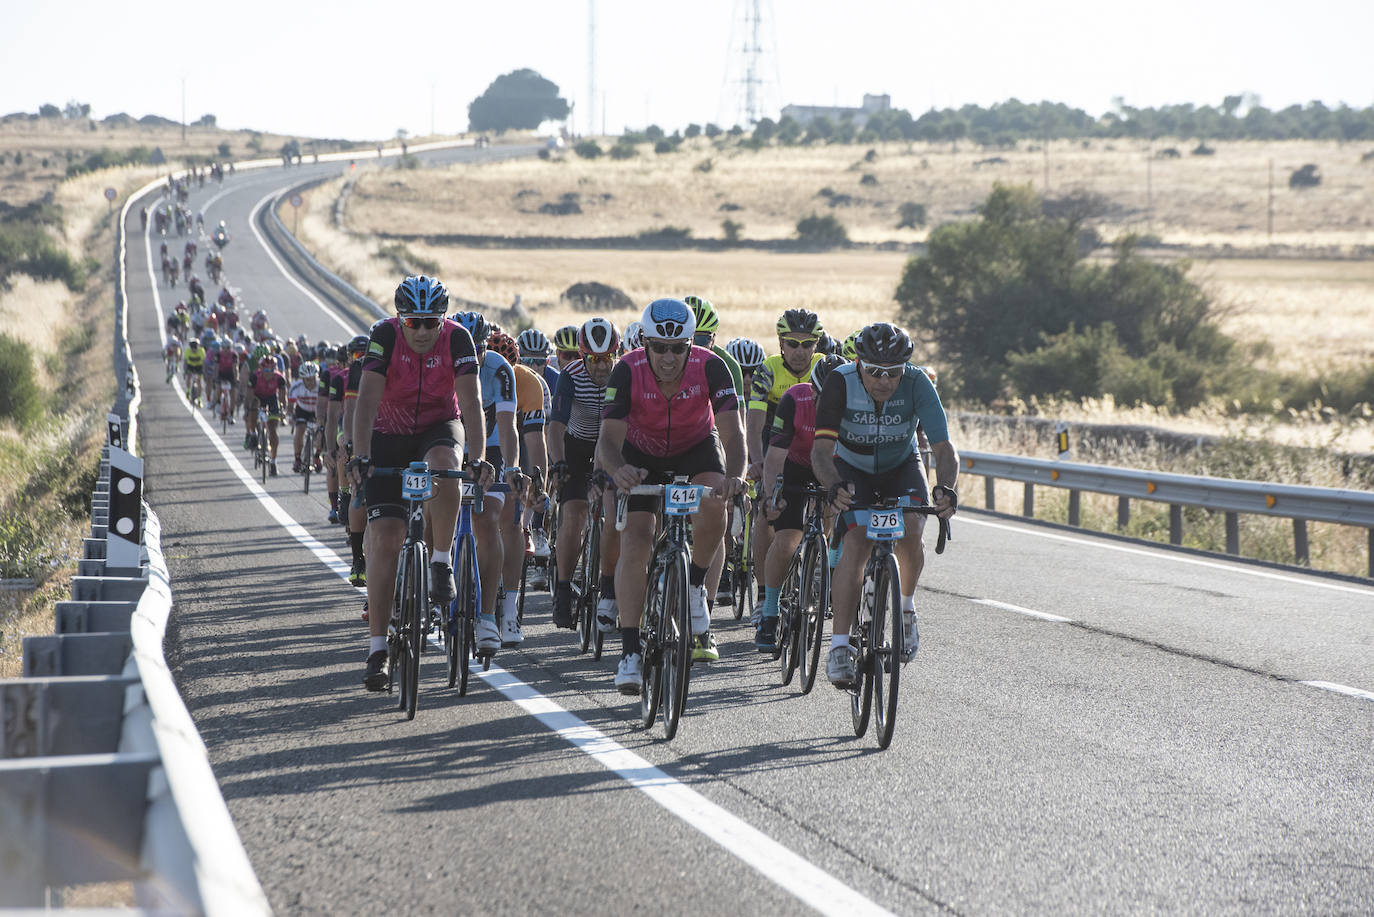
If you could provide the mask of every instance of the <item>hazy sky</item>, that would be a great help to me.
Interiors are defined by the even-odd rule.
[[[213,112],[221,125],[311,136],[369,139],[430,132],[432,98],[435,128],[442,133],[464,129],[468,104],[499,74],[527,66],[552,79],[576,106],[577,129],[586,129],[589,0],[412,0],[408,2],[245,0],[234,3],[148,3],[83,0],[5,0],[0,7],[0,114],[74,100],[90,103],[96,118],[120,111],[180,119],[183,76],[189,120]],[[1182,102],[1217,104],[1227,94],[1254,92],[1271,109],[1315,99],[1363,107],[1374,104],[1374,72],[1368,46],[1374,31],[1374,0],[1307,0],[1299,5],[1249,0],[1155,0],[1128,4],[1101,0],[944,0],[938,3],[891,0],[760,0],[764,15],[763,43],[773,51],[762,60],[773,116],[781,103],[858,105],[864,92],[891,94],[893,105],[911,110],[1018,99],[1062,101],[1100,115],[1117,95],[1136,107]],[[733,79],[740,77],[744,0],[597,0],[598,128],[603,108],[610,133],[655,122],[670,129],[692,123],[739,121]]]

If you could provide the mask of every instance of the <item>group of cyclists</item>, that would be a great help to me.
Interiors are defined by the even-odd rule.
[[[840,340],[827,334],[817,313],[788,308],[777,321],[778,352],[769,357],[759,343],[740,337],[718,347],[719,316],[709,300],[696,296],[655,299],[623,333],[602,316],[558,329],[551,339],[534,327],[513,336],[475,311],[449,316],[448,292],[438,279],[410,275],[395,289],[395,315],[336,349],[292,367],[291,344],[249,357],[251,397],[291,409],[297,428],[324,403],[322,462],[329,471],[330,519],[346,526],[352,559],[350,582],[365,590],[369,639],[364,682],[369,691],[387,689],[387,641],[397,563],[408,516],[399,478],[371,472],[424,460],[433,471],[465,468],[483,490],[481,511],[472,515],[482,599],[475,626],[476,654],[487,657],[524,641],[515,599],[526,558],[548,558],[548,531],[558,544],[551,586],[553,625],[573,628],[573,574],[590,514],[616,515],[616,493],[684,478],[704,488],[691,524],[688,600],[693,661],[710,662],[720,657],[709,612],[732,595],[726,561],[737,526],[727,525],[727,509],[741,493],[756,493],[753,557],[762,585],[753,627],[758,651],[775,650],[780,588],[800,538],[807,485],[824,493],[831,539],[833,632],[825,667],[830,682],[845,689],[854,683],[856,658],[850,639],[866,554],[867,507],[893,498],[910,507],[931,506],[945,520],[956,511],[958,462],[931,371],[911,364],[914,346],[903,328],[877,321]],[[620,635],[621,651],[613,682],[621,694],[638,695],[641,681],[640,623],[658,508],[654,497],[629,496],[623,527],[601,525],[600,588],[594,623],[604,636]],[[459,481],[435,477],[426,516],[431,548],[429,600],[440,607],[454,600],[454,545],[460,506]],[[900,569],[904,663],[916,654],[919,636],[913,597],[922,568],[924,515],[911,512],[895,551]]]

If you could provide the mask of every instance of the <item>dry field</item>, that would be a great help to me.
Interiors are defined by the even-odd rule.
[[[812,212],[836,214],[856,242],[922,241],[928,230],[896,229],[898,205],[910,201],[927,205],[929,226],[968,217],[997,181],[1045,187],[1046,152],[1026,143],[1015,151],[952,150],[948,144],[876,144],[872,163],[864,160],[865,146],[770,148],[755,152],[698,138],[673,154],[655,155],[647,145],[631,160],[585,160],[567,153],[555,161],[527,159],[489,165],[461,165],[402,173],[374,173],[361,177],[350,213],[355,226],[384,234],[421,233],[585,237],[631,235],[667,225],[690,228],[695,238],[722,238],[722,219],[743,223],[742,239],[792,238],[796,220]],[[1078,190],[1104,196],[1113,207],[1102,233],[1109,238],[1126,229],[1157,234],[1165,243],[1250,249],[1265,246],[1270,162],[1275,176],[1275,244],[1301,247],[1374,245],[1374,162],[1360,163],[1363,148],[1331,142],[1217,142],[1214,156],[1190,156],[1191,142],[1159,141],[1151,145],[1129,141],[1060,142],[1048,145],[1049,193],[1056,196]],[[1317,163],[1325,180],[1318,188],[1296,191],[1287,188],[1288,173],[1304,163]],[[574,194],[583,213],[556,217],[539,211],[541,206],[558,202]],[[824,187],[853,200],[832,208],[820,192]],[[1181,159],[1160,159],[1150,153],[1171,146],[1182,151]],[[869,174],[876,184],[860,183]]]

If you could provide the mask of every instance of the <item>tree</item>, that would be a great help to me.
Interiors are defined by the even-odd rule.
[[[644,131],[645,138],[653,143],[665,139],[666,134],[662,128],[656,124],[650,124]]]
[[[468,107],[469,129],[475,131],[501,131],[509,129],[534,129],[545,121],[567,119],[570,110],[568,102],[559,96],[558,86],[531,69],[521,69],[498,77]]]
[[[63,116],[70,120],[76,120],[88,118],[90,111],[90,105],[86,103],[79,103],[74,100],[69,100],[63,110]]]
[[[48,103],[40,106],[38,113],[40,117],[58,117],[62,115],[62,110],[55,105]]]
[[[693,139],[701,134],[701,125],[694,123],[689,123],[683,133],[684,138],[689,139]]]
[[[753,135],[754,139],[765,144],[775,135],[777,127],[776,123],[770,118],[764,117],[755,124]]]
[[[723,132],[721,128],[714,123],[707,123],[704,129],[704,133],[709,140],[719,136]]]
[[[217,126],[217,117],[213,114],[205,114],[195,121],[192,126],[201,127],[213,128]]]

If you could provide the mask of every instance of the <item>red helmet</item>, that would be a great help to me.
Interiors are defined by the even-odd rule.
[[[500,355],[513,365],[517,364],[519,358],[517,345],[514,339],[503,331],[499,330],[493,333],[489,333],[487,340],[487,347]]]
[[[275,370],[277,367],[277,363],[275,358],[269,355],[265,355],[259,360],[259,369],[271,369]]]

